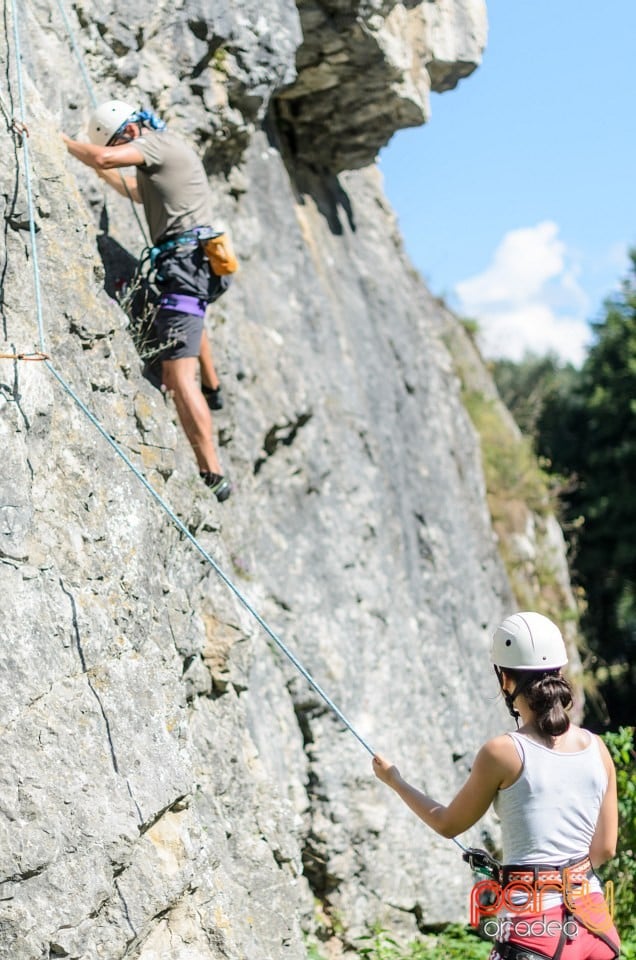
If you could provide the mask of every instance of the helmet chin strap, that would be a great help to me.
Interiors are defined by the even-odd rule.
[[[519,729],[519,721],[521,716],[519,712],[514,706],[514,701],[527,685],[527,681],[519,682],[511,694],[503,688],[503,670],[495,664],[494,669],[496,674],[509,712],[515,721],[517,729]]]
[[[122,144],[126,144],[134,142],[135,137],[128,135],[124,135],[123,131],[130,125],[134,125],[137,126],[138,134],[141,135],[142,125],[140,121],[129,119],[114,133],[108,142],[107,146],[113,145],[114,140],[118,140],[122,142]]]

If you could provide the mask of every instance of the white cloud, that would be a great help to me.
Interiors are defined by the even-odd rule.
[[[459,283],[456,288],[461,312],[479,321],[481,349],[486,357],[505,357],[519,361],[527,351],[538,353],[555,352],[562,358],[578,365],[582,362],[591,335],[587,320],[590,307],[589,299],[579,283],[579,270],[558,234],[558,226],[549,220],[535,226],[510,231],[504,236],[493,256],[491,263],[483,273]]]

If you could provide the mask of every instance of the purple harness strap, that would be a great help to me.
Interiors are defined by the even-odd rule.
[[[183,294],[168,293],[162,295],[160,299],[160,306],[162,309],[173,310],[177,312],[203,317],[206,311],[207,301],[201,299],[197,297]]]

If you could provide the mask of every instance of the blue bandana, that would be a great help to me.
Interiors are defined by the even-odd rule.
[[[152,130],[162,131],[166,129],[166,123],[151,111],[145,110],[140,110],[131,116],[128,122],[141,122],[149,126]]]
[[[166,123],[150,110],[141,110],[133,113],[124,121],[110,139],[108,143],[111,143],[120,136],[127,125],[131,123],[140,123],[153,129],[160,132],[166,130]]]

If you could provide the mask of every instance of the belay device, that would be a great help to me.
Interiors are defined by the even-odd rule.
[[[490,855],[487,851],[476,848],[466,848],[462,854],[462,859],[468,863],[476,879],[491,879],[499,882],[501,866],[501,864]]]

